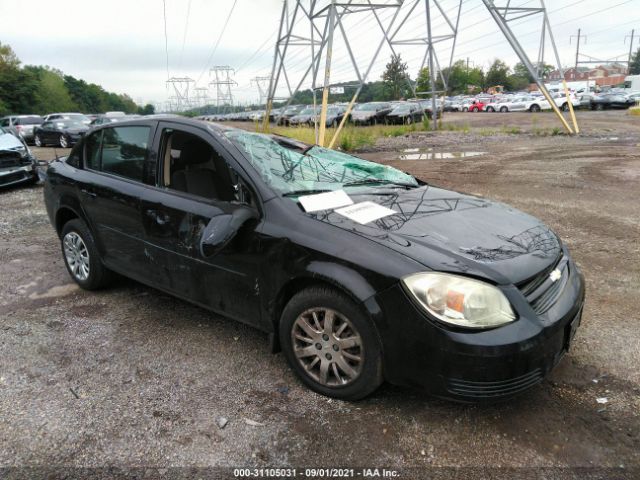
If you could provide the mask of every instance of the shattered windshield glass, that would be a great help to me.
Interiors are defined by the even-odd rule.
[[[303,153],[282,145],[269,136],[237,130],[230,130],[224,133],[246,156],[249,161],[271,188],[284,195],[302,192],[338,190],[342,188],[380,184],[393,184],[408,187],[418,187],[417,181],[411,176],[391,167],[360,159],[344,153],[316,146],[312,147]]]

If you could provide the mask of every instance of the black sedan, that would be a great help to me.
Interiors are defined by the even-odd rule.
[[[595,96],[591,99],[590,106],[592,110],[615,109],[626,109],[635,105],[635,101],[626,95],[617,93],[612,93],[608,94],[604,94]]]
[[[67,148],[76,144],[88,130],[90,128],[79,120],[69,119],[60,119],[45,122],[34,129],[34,139],[35,145],[39,147],[43,146],[52,145],[59,146],[63,148]]]
[[[396,106],[386,117],[386,122],[392,124],[410,124],[422,121],[425,111],[423,107],[418,103],[403,103]]]
[[[392,110],[392,105],[385,102],[370,102],[357,105],[351,112],[351,121],[357,125],[373,125],[385,122],[385,118]]]
[[[97,127],[74,148],[68,158],[51,163],[44,190],[47,213],[61,241],[63,259],[73,280],[89,291],[107,285],[114,271],[269,333],[274,352],[281,348],[294,373],[313,390],[336,398],[359,399],[374,391],[383,382],[420,387],[436,395],[463,401],[494,399],[516,394],[540,382],[560,360],[569,347],[581,317],[585,291],[583,277],[559,238],[539,220],[503,204],[428,185],[399,170],[318,146],[310,146],[282,137],[232,129],[194,120],[157,117]]]

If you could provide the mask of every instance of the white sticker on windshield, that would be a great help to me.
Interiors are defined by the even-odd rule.
[[[312,212],[337,208],[353,204],[353,200],[348,196],[344,190],[335,190],[337,191],[326,192],[318,194],[301,196],[298,199],[306,212]]]
[[[393,210],[378,204],[369,201],[365,201],[346,207],[335,210],[335,212],[356,222],[362,224],[366,224],[375,220],[398,213]]]

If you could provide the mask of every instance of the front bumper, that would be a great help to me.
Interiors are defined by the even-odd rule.
[[[513,396],[542,381],[567,351],[581,318],[585,292],[583,277],[574,262],[567,260],[568,277],[553,305],[540,315],[514,285],[503,289],[520,318],[510,324],[492,330],[474,331],[450,328],[432,318],[414,302],[399,284],[374,296],[375,302],[380,307],[380,314],[375,318],[383,344],[385,378],[391,383],[424,389],[437,396],[464,402],[490,401]]]
[[[38,178],[35,164],[34,164],[11,167],[0,169],[0,187],[15,185],[27,182],[33,182]]]

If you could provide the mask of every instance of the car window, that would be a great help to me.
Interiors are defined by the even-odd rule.
[[[0,126],[5,127],[9,126],[10,124],[10,119],[6,118],[8,119],[2,119],[0,122]]]
[[[76,168],[80,168],[81,158],[82,144],[78,143],[72,150],[65,163],[72,166]]]
[[[148,140],[150,131],[150,127],[144,126],[106,128],[103,132],[101,154],[101,171],[110,173],[137,181],[143,182],[144,164],[148,154]]]
[[[103,131],[101,130],[92,134],[87,137],[84,143],[85,147],[85,166],[90,169],[96,170],[100,170],[100,153],[102,138]]]
[[[165,129],[162,134],[162,159],[163,163],[162,176],[162,185],[167,188],[211,200],[233,201],[237,200],[230,168],[220,153],[207,141],[196,135],[176,129]]]
[[[24,118],[20,118],[16,119],[16,125],[37,125],[42,123],[42,119],[39,117],[22,117]]]

